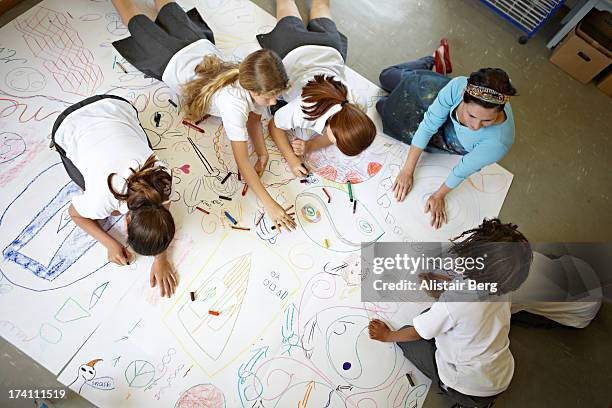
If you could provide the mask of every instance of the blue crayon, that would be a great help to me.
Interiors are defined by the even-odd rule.
[[[237,224],[237,221],[226,211],[224,211],[225,216],[235,225]]]

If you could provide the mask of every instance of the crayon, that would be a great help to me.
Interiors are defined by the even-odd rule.
[[[198,125],[205,120],[207,119],[212,115],[206,114],[198,121],[194,123],[197,125]]]
[[[239,170],[237,173],[238,181],[239,181],[243,180],[241,178],[241,174]]]
[[[356,198],[353,202],[353,214],[357,213],[356,212],[356,209],[357,201]]]
[[[226,211],[224,211],[225,216],[235,225],[237,224],[237,221]]]
[[[219,198],[227,201],[231,201],[233,199],[231,198],[226,196],[220,195],[219,194]]]
[[[324,239],[324,244],[325,248],[329,248],[329,243],[327,239]]]
[[[206,210],[203,209],[203,208],[196,206],[196,209],[208,215],[210,214],[210,212]]]
[[[347,182],[348,191],[349,195],[349,198],[351,202],[353,201],[353,197],[351,184],[350,180],[348,181]]]
[[[201,133],[205,133],[205,131],[201,128],[185,120],[182,120],[182,124],[196,130]]]
[[[176,108],[178,107],[177,105],[173,100],[169,99],[168,98],[168,102],[173,106]]]
[[[262,220],[265,214],[263,211],[262,213],[258,219],[255,225],[256,226],[258,226]]]
[[[301,178],[300,183],[307,183],[308,181],[308,179],[302,179]]]
[[[286,208],[285,207],[285,211],[287,211],[294,207],[294,205],[292,205]]]
[[[235,226],[231,226],[231,228],[237,230],[250,231],[250,228],[241,227]]]
[[[127,69],[118,61],[117,60],[116,65],[118,65],[121,69],[126,75],[128,73]]]
[[[408,379],[408,381],[413,388],[415,385],[415,384],[409,373],[407,373],[405,374],[407,379]]]
[[[242,191],[241,195],[244,196],[245,196],[248,190],[248,184],[245,184]]]
[[[193,292],[190,292],[190,295],[191,301],[195,301],[195,292],[191,291]]]
[[[233,172],[228,172],[226,176],[225,176],[221,182],[221,184],[223,184],[228,180],[232,173]]]
[[[215,316],[219,316],[220,314],[220,312],[212,310],[210,310],[207,312],[211,315]]]
[[[324,188],[322,188],[323,192],[325,193],[328,198],[328,203],[331,203],[331,197],[327,190]]]

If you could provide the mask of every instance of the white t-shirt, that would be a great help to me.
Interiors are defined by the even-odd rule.
[[[253,112],[259,115],[267,116],[267,108],[256,104],[248,91],[241,87],[237,80],[234,84],[222,88],[213,95],[209,109],[207,113],[221,118],[229,139],[233,141],[248,141],[248,135],[246,124],[249,113]],[[178,95],[180,95],[182,86],[196,77],[195,70],[196,66],[201,63],[204,56],[214,54],[222,60],[226,60],[220,50],[208,40],[201,39],[179,50],[171,59],[166,67],[161,79]]]
[[[430,310],[414,318],[413,325],[420,336],[425,339],[435,338],[437,349],[435,356],[440,379],[446,386],[467,395],[476,396],[493,396],[507,389],[513,376],[514,360],[509,348],[510,310],[510,302],[444,302],[444,293],[438,302],[433,304]]]
[[[166,67],[162,75],[162,81],[177,94],[181,95],[181,87],[186,83],[195,78],[195,69],[197,65],[201,63],[204,56],[214,54],[223,60],[223,54],[213,43],[206,39],[201,39],[186,46],[173,55]]]
[[[512,303],[512,313],[524,311],[543,316],[564,325],[579,328],[585,328],[595,317],[600,308],[603,295],[599,278],[590,265],[581,259],[567,255],[556,259],[551,259],[544,255],[533,251],[533,260],[527,280],[510,296],[517,301]],[[576,287],[583,287],[579,292],[572,295],[573,290],[567,286],[571,283]],[[553,300],[568,299],[568,301],[546,301],[547,299]],[[526,299],[541,299],[541,301],[526,301]],[[581,301],[569,301],[577,298]]]
[[[123,214],[128,212],[127,204],[116,199],[109,190],[107,180],[108,174],[117,173],[113,180],[113,186],[119,193],[125,190],[125,180],[131,173],[130,167],[136,169],[143,164],[153,152],[148,145],[147,137],[140,125],[136,110],[130,103],[116,99],[106,98],[83,107],[68,115],[57,130],[55,136],[56,143],[64,149],[68,157],[83,175],[86,189],[83,193],[72,198],[72,205],[81,216],[92,219],[104,219],[116,210]]]
[[[302,111],[302,89],[314,76],[319,75],[333,76],[337,80],[345,84],[348,90],[347,99],[352,103],[361,104],[356,95],[351,92],[346,80],[345,69],[345,64],[340,53],[336,49],[327,46],[307,45],[296,48],[289,53],[282,59],[292,86],[282,95],[288,104],[276,112],[274,116],[275,125],[279,128],[285,130],[301,128],[306,129],[311,129],[320,134],[322,133],[328,118],[340,111],[340,106],[336,104],[315,121],[308,121]]]

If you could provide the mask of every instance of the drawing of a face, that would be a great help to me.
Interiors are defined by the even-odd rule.
[[[96,373],[94,367],[91,367],[87,365],[81,365],[79,369],[79,375],[85,379],[86,381],[90,381],[94,378]]]
[[[95,359],[79,367],[78,375],[84,379],[86,381],[90,381],[94,379],[96,375],[96,371],[94,367],[95,364],[99,361],[101,361],[101,359]]]

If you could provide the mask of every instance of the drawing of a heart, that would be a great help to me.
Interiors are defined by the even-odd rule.
[[[187,174],[189,174],[190,170],[190,166],[189,164],[185,164],[182,166],[178,168],[184,173]]]

